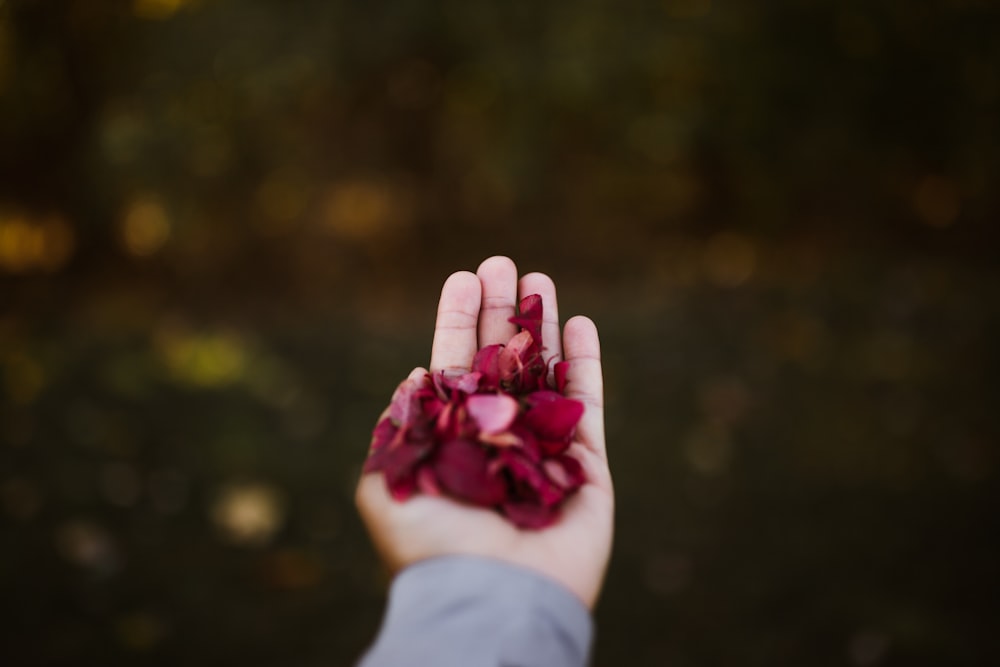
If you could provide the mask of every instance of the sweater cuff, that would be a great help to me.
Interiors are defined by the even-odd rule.
[[[388,609],[377,641],[362,663],[363,667],[403,664],[423,664],[495,667],[500,665],[580,667],[587,662],[593,631],[592,619],[586,607],[563,586],[535,571],[489,558],[466,556],[448,556],[421,561],[403,570],[392,583]]]

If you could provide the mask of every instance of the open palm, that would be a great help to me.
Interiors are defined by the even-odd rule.
[[[613,491],[606,453],[603,416],[603,390],[599,342],[596,327],[590,319],[580,316],[570,319],[560,332],[555,286],[548,276],[535,272],[518,279],[516,266],[508,257],[493,257],[483,262],[475,274],[466,271],[453,274],[445,281],[439,304],[429,371],[469,372],[475,353],[482,347],[508,341],[518,330],[510,321],[520,297],[539,293],[546,307],[542,336],[547,355],[570,361],[566,394],[586,404],[570,452],[583,466],[588,481],[565,503],[562,516],[555,524],[541,530],[520,529],[492,510],[466,505],[447,498],[420,495],[401,503],[391,498],[381,472],[362,476],[356,494],[357,505],[377,548],[391,569],[397,570],[424,559],[448,555],[471,555],[489,557],[536,570],[563,584],[591,609],[597,600],[610,554],[613,525]],[[410,377],[421,378],[427,370],[417,367]]]

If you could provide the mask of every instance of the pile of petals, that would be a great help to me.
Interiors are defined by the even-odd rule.
[[[394,393],[388,415],[376,425],[365,472],[383,471],[390,494],[399,501],[418,493],[447,496],[478,506],[495,508],[520,528],[541,528],[557,520],[562,502],[586,481],[580,463],[566,453],[584,410],[583,403],[563,396],[568,362],[553,365],[556,391],[548,386],[549,362],[544,359],[541,341],[542,301],[538,294],[521,299],[518,315],[509,320],[522,328],[508,343],[488,346],[476,353],[471,371],[451,378],[439,372],[404,381]]]

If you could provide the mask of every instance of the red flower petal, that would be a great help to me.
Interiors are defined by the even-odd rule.
[[[430,374],[400,384],[393,396],[388,418],[380,420],[373,431],[371,449],[364,471],[383,471],[391,496],[402,501],[418,491],[430,495],[445,495],[477,505],[495,508],[521,528],[541,528],[557,521],[560,504],[586,481],[581,463],[565,454],[578,422],[584,412],[584,404],[560,395],[566,390],[569,363],[554,363],[555,392],[546,384],[551,360],[544,360],[541,336],[543,313],[541,296],[532,294],[520,301],[518,315],[509,320],[522,328],[506,345],[490,345],[476,353],[470,372],[459,375]]]
[[[511,382],[519,376],[524,365],[524,360],[534,342],[529,331],[522,331],[510,339],[507,345],[499,352],[497,360],[500,380],[504,382]]]
[[[529,407],[525,414],[525,421],[542,439],[557,441],[571,438],[584,411],[584,404],[573,399],[566,398],[553,391],[544,390],[532,393],[527,398]]]
[[[516,502],[512,501],[502,504],[502,511],[511,522],[521,528],[538,529],[551,525],[558,516],[557,508],[553,506],[545,506],[527,502]]]
[[[416,485],[420,492],[432,496],[442,496],[442,491],[438,484],[431,466],[424,465],[417,470],[416,477]]]
[[[585,477],[582,466],[578,460],[566,455],[545,459],[542,465],[547,477],[566,492],[570,493],[582,486],[585,481]]]
[[[480,387],[484,390],[490,391],[495,390],[499,387],[500,379],[500,372],[498,366],[498,358],[501,351],[505,346],[501,344],[495,344],[480,349],[476,354],[473,360],[472,367],[472,371],[481,373]]]
[[[522,455],[520,450],[507,449],[502,451],[500,455],[504,468],[514,483],[512,496],[511,500],[515,500],[519,502],[532,502],[544,505],[554,505],[560,502],[564,495],[562,489],[551,482],[538,464]]]
[[[518,308],[519,314],[509,319],[509,321],[521,327],[529,333],[539,347],[542,343],[541,329],[543,318],[543,309],[541,296],[537,294],[533,294],[525,297],[520,302]]]
[[[433,384],[441,400],[448,400],[454,398],[456,390],[467,394],[475,393],[478,389],[482,373],[478,372],[470,372],[452,376],[445,375],[444,371],[433,374]]]
[[[465,373],[450,381],[450,386],[454,389],[469,394],[473,394],[478,390],[482,372],[473,372]]]
[[[388,445],[400,429],[393,423],[391,417],[384,417],[376,426],[373,432],[372,439],[370,447],[372,451],[377,451]]]
[[[385,449],[386,454],[382,468],[391,494],[396,500],[404,500],[410,497],[416,489],[416,470],[419,463],[425,459],[431,447],[431,442],[417,443],[408,442],[396,447]]]
[[[409,426],[421,412],[421,405],[417,394],[420,386],[417,380],[407,379],[399,385],[393,395],[390,408],[390,417],[397,426]]]
[[[565,394],[565,389],[568,378],[569,362],[565,361],[560,361],[554,365],[554,371],[556,390],[561,394]]]
[[[458,499],[482,506],[494,506],[504,500],[506,492],[502,479],[490,473],[488,464],[489,460],[486,450],[478,444],[462,439],[454,439],[440,445],[432,467],[440,487]]]
[[[549,457],[561,454],[567,450],[571,443],[571,438],[568,437],[560,440],[553,440],[537,439],[537,448],[547,457]]]
[[[479,394],[469,396],[466,402],[466,408],[470,417],[478,424],[480,430],[487,435],[495,434],[508,430],[518,414],[519,406],[516,400],[505,394]]]

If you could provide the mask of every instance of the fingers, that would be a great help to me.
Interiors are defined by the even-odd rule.
[[[603,410],[603,382],[598,332],[594,323],[588,317],[577,316],[570,319],[565,326],[563,336],[565,358],[569,363],[567,377],[566,396],[582,401],[585,405],[585,412],[577,427],[577,439],[586,447],[606,458]]]
[[[464,271],[451,274],[444,284],[439,303],[431,354],[430,371],[465,372],[471,368],[472,361],[477,349],[477,324],[481,304],[482,290],[479,278],[470,272]]]
[[[538,294],[542,297],[543,311],[542,338],[545,360],[554,357],[553,363],[560,361],[562,357],[562,346],[559,325],[559,317],[555,286],[551,278],[544,273],[528,273],[520,279],[518,286],[518,294],[520,299],[533,294]]]
[[[508,321],[515,313],[518,286],[516,265],[509,258],[496,256],[485,260],[477,270],[477,275],[482,285],[482,297],[478,328],[479,346],[484,347],[495,344],[506,344],[517,332],[517,326]]]

